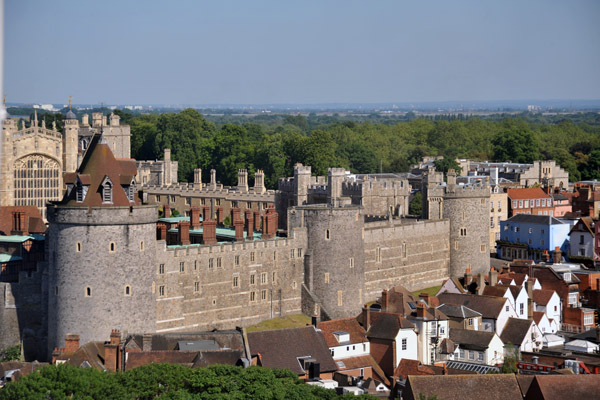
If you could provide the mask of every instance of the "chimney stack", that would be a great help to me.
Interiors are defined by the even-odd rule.
[[[477,284],[477,294],[481,295],[483,292],[486,285],[485,282],[485,276],[483,273],[479,273],[478,275]]]
[[[166,224],[165,224],[161,222],[157,223],[157,240],[167,240],[167,228]]]
[[[496,286],[498,281],[498,272],[494,269],[496,268],[491,267],[489,273],[489,278],[488,276],[490,286]]]
[[[222,206],[218,206],[216,210],[217,218],[217,222],[219,225],[223,224],[225,218],[224,213],[223,207]]]
[[[150,333],[144,333],[142,339],[142,351],[146,352],[147,351],[152,351],[152,334]]]
[[[256,210],[254,212],[254,230],[256,231],[260,231],[261,229],[261,218],[260,211]]]
[[[203,239],[202,237],[203,244],[212,245],[210,244],[215,244],[217,243],[216,234],[216,221],[212,220],[208,220],[203,222]]]
[[[419,294],[419,298],[423,300],[429,307],[430,304],[431,296],[427,293],[425,292],[423,292]]]
[[[469,266],[468,268],[466,268],[464,276],[464,286],[466,289],[468,285],[469,286],[472,280],[471,269]]]
[[[254,214],[252,210],[249,209],[245,211],[246,219],[247,240],[253,240],[254,220]]]
[[[187,221],[180,221],[178,225],[179,229],[179,239],[178,244],[183,245],[189,245],[190,243],[190,235],[189,237],[190,223]]]
[[[387,289],[384,289],[382,292],[381,301],[382,311],[386,311],[387,313],[389,306],[389,294]]]
[[[67,353],[73,353],[78,350],[80,346],[79,345],[80,338],[78,334],[67,334],[65,337],[65,345],[64,352]]]
[[[110,341],[104,344],[104,348],[105,352],[104,357],[105,360],[104,365],[107,370],[112,371],[116,371],[120,369],[120,331],[113,329],[110,336]]]
[[[542,261],[545,263],[549,263],[550,261],[550,256],[548,250],[544,250],[543,254],[542,255]]]
[[[426,305],[420,302],[417,305],[417,318],[425,318],[426,314]]]
[[[561,262],[562,260],[562,252],[559,246],[556,246],[554,251],[553,254],[553,263],[556,264]]]
[[[201,225],[200,220],[200,208],[193,205],[190,209],[190,215],[191,229],[193,230],[200,229]]]
[[[168,204],[164,204],[163,207],[163,218],[169,218],[171,216],[171,212],[170,207]]]
[[[216,171],[213,169],[211,169],[210,172],[210,189],[212,190],[216,190]]]
[[[370,327],[370,314],[371,312],[369,306],[366,304],[365,304],[362,311],[363,313],[363,326],[366,332],[367,331],[368,331]]]

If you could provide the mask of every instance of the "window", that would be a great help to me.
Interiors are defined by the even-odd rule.
[[[517,204],[518,204],[516,200],[512,201],[512,208],[515,209],[517,208]]]
[[[109,251],[110,253],[114,253],[115,251],[116,246],[114,242],[110,242],[109,247]]]
[[[498,200],[498,211],[501,211],[501,202],[502,201]]]
[[[298,282],[294,281],[292,283],[292,288],[295,289],[297,288],[297,283]]]
[[[536,199],[536,206],[539,207],[540,205],[540,199]]]
[[[580,235],[579,242],[580,245],[583,245],[585,240],[584,237],[584,235]]]
[[[546,206],[546,199],[541,199],[541,206],[544,207]]]
[[[191,199],[190,197],[186,197],[185,200],[185,204],[187,205],[191,205]]]
[[[81,252],[81,248],[82,248],[81,242],[77,242],[76,245],[76,252]]]
[[[593,323],[593,314],[584,314],[584,325],[592,325]]]
[[[529,200],[525,200],[524,203],[524,208],[529,208]]]
[[[237,276],[235,276],[233,277],[232,286],[235,288],[239,287],[239,277]]]
[[[484,360],[484,353],[482,352],[478,352],[478,361],[483,362]]]
[[[159,274],[164,274],[165,272],[165,264],[160,264],[159,267]]]
[[[494,228],[494,217],[490,217],[490,228]]]
[[[524,315],[524,303],[520,303],[520,314],[523,315]]]
[[[474,360],[475,356],[474,351],[469,351],[469,360]]]
[[[380,263],[381,261],[381,248],[378,246],[376,249],[376,262]]]
[[[208,266],[209,270],[213,270],[214,264],[214,259],[212,258],[209,259],[209,264]]]
[[[91,297],[92,295],[92,288],[88,286],[87,288],[86,286],[85,293],[85,297]]]
[[[268,273],[264,272],[262,273],[261,274],[261,284],[266,284],[267,282],[267,274]]]
[[[460,236],[462,237],[466,237],[467,235],[467,229],[466,227],[462,227],[461,229],[460,227]]]
[[[290,258],[293,259],[294,259],[295,253],[295,249],[291,249],[290,252]]]
[[[579,249],[579,256],[585,257],[586,253],[585,255],[585,249]]]
[[[325,284],[329,284],[330,282],[330,275],[327,271],[324,275],[324,282]]]
[[[145,247],[145,243],[146,242],[142,241],[140,243],[140,251],[144,251]]]
[[[459,357],[460,359],[464,359],[465,357],[465,353],[464,349],[460,348],[462,349],[459,349]]]
[[[343,300],[342,295],[343,297],[343,292],[342,290],[338,290],[337,293],[338,301],[338,305],[340,308],[343,304]]]
[[[571,305],[576,305],[578,302],[578,293],[576,292],[572,293],[569,293],[568,298],[568,304]]]
[[[481,253],[484,253],[486,250],[486,244],[481,244],[481,248],[480,249]]]
[[[251,252],[250,255],[250,261],[253,262],[255,261],[255,252]]]
[[[468,321],[468,325],[471,326],[473,325],[473,318],[469,318]]]
[[[402,349],[403,351],[407,350],[407,338],[403,338],[401,343]]]
[[[457,241],[455,241],[454,244],[455,250],[458,250],[459,246],[459,242]]]
[[[180,273],[186,272],[185,271],[185,264],[184,262],[180,262],[179,269]]]
[[[113,202],[112,197],[112,183],[110,179],[106,178],[102,186],[103,186],[102,193],[102,199],[103,203],[111,203]]]
[[[509,305],[506,305],[505,307],[505,311],[508,312],[509,310]]]
[[[164,297],[165,295],[165,286],[159,286],[159,295],[160,297]]]
[[[297,257],[300,258],[302,257],[302,250],[303,249],[299,248],[297,250]]]
[[[194,283],[194,292],[199,292],[200,287],[200,283],[197,281],[195,282]]]
[[[250,277],[250,285],[254,285],[255,283],[255,274],[251,274]]]
[[[528,231],[529,234],[532,234],[532,230],[533,232],[532,228],[529,228]]]
[[[235,266],[239,266],[240,264],[240,257],[241,256],[237,255],[235,257]]]
[[[490,208],[493,212],[494,210],[494,202],[492,201],[490,201]]]
[[[197,270],[197,265],[198,261],[196,259],[194,262],[194,270]]]
[[[222,266],[222,262],[221,264],[222,259],[220,258],[221,257],[217,258],[217,267],[219,270]]]
[[[350,263],[350,268],[354,268],[354,258],[352,257],[349,259]]]
[[[272,272],[272,284],[276,284],[276,272]]]
[[[543,245],[544,247],[545,243],[544,238],[543,240],[542,238],[540,242],[542,247]]]
[[[330,231],[328,228],[325,232],[325,240],[330,240]]]
[[[518,206],[519,208],[523,208],[523,200],[519,200],[519,205]]]
[[[277,253],[275,250],[273,253],[273,260],[276,261],[277,259]]]
[[[256,292],[252,291],[251,293],[250,291],[250,302],[254,302],[256,299]]]
[[[267,299],[267,290],[262,290],[261,293],[261,301],[263,301]]]
[[[127,296],[131,296],[131,287],[130,285],[126,285],[124,288],[124,295]]]

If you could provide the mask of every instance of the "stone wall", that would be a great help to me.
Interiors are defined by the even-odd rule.
[[[294,229],[289,238],[279,238],[249,242],[238,242],[207,245],[167,246],[164,241],[158,242],[157,260],[154,269],[157,332],[222,329],[238,326],[248,326],[270,318],[301,312],[301,286],[303,278],[304,258],[306,247],[306,229]]]
[[[381,295],[381,291],[400,284],[411,290],[416,290],[441,284],[448,276],[449,261],[450,257],[448,239],[450,224],[447,220],[432,221],[392,220],[392,224],[388,221],[366,223],[364,227],[365,277],[364,302],[372,301]]]

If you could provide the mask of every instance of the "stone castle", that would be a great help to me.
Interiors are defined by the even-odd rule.
[[[238,188],[228,188],[229,210],[216,201],[224,198],[211,172],[211,183],[202,184],[200,170],[193,184],[154,187],[140,192],[135,161],[116,158],[105,135],[93,134],[75,173],[65,175],[67,190],[62,200],[48,206],[48,228],[45,263],[38,264],[40,307],[47,310],[48,348],[63,347],[66,333],[79,333],[82,342],[102,340],[112,328],[125,332],[171,332],[247,326],[269,318],[301,312],[325,319],[355,316],[364,303],[375,300],[382,290],[400,284],[414,290],[439,284],[449,276],[460,276],[468,266],[475,273],[489,270],[489,189],[485,183],[470,187],[457,185],[452,170],[444,183],[442,174],[429,170],[423,182],[423,219],[408,218],[408,207],[413,191],[405,176],[393,174],[350,175],[341,169],[330,169],[327,177],[313,177],[309,166],[296,165],[293,177],[280,179],[278,192],[270,193],[261,186],[260,172],[254,188],[247,187],[247,173],[241,169]],[[175,193],[184,216],[171,217],[169,202]],[[225,215],[230,216],[232,228],[221,226]],[[14,327],[17,339],[23,327]],[[159,205],[164,215],[159,219]]]

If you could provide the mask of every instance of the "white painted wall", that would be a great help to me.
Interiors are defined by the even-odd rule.
[[[395,339],[396,343],[396,365],[394,365],[394,369],[398,365],[401,360],[405,358],[408,359],[418,360],[418,339],[417,335],[415,331],[411,329],[400,329]],[[404,338],[406,341],[406,350],[402,350],[402,342]]]
[[[362,343],[352,344],[330,347],[330,351],[334,351],[332,356],[335,360],[344,358],[362,356],[370,354],[370,342],[366,342]]]
[[[495,323],[494,330],[498,336],[500,336],[509,318],[513,317],[514,318],[519,318],[514,308],[510,306],[509,300],[507,299],[502,309],[502,310],[497,318]]]

